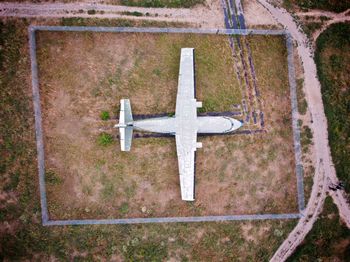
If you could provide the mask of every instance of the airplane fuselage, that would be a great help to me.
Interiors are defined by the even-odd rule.
[[[223,116],[197,116],[186,125],[191,125],[191,128],[195,129],[200,134],[217,134],[228,133],[233,131],[242,126],[241,122],[235,119],[229,117]],[[141,131],[172,134],[175,135],[178,129],[176,128],[183,125],[179,123],[182,119],[175,116],[173,117],[169,117],[153,118],[141,120],[134,121],[131,123],[134,128]]]

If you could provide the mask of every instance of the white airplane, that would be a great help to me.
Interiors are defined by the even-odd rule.
[[[118,127],[120,132],[120,142],[122,151],[130,151],[131,146],[133,129],[150,132],[163,133],[174,135],[176,139],[176,144],[180,179],[181,193],[182,200],[189,201],[194,201],[195,190],[195,155],[197,148],[202,148],[202,143],[197,142],[197,134],[218,134],[231,132],[241,127],[242,123],[235,119],[223,116],[197,116],[197,108],[202,107],[202,103],[197,101],[195,97],[194,51],[194,48],[181,48],[181,54],[178,84],[178,90],[176,102],[176,111],[174,117],[163,117],[134,121],[133,118],[129,99],[121,99],[121,105],[119,123],[114,127]]]

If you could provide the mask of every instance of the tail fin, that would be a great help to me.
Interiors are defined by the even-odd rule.
[[[132,142],[133,127],[132,124],[133,120],[131,108],[130,101],[129,99],[121,99],[120,101],[121,105],[120,110],[119,124],[116,125],[116,127],[119,127],[120,137],[121,151],[130,151]]]

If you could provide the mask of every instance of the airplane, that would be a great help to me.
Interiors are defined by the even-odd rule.
[[[133,118],[129,99],[121,99],[120,115],[119,122],[115,127],[119,128],[121,151],[130,151],[132,139],[133,129],[141,131],[170,134],[175,136],[179,170],[181,193],[182,200],[187,201],[194,201],[195,197],[195,158],[197,148],[202,148],[202,143],[197,142],[197,134],[219,134],[231,132],[241,127],[242,123],[238,120],[224,116],[197,116],[197,108],[202,107],[202,102],[196,101],[195,88],[194,55],[194,48],[182,48],[181,52],[178,82],[178,91],[176,101],[176,108],[174,117],[164,117],[152,118],[134,121]]]

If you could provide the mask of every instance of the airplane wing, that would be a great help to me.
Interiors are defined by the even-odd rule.
[[[202,146],[197,141],[197,127],[196,123],[197,115],[197,107],[201,106],[201,103],[196,101],[195,96],[194,56],[194,48],[181,48],[181,54],[177,96],[175,117],[177,118],[176,125],[176,142],[179,170],[180,177],[181,195],[183,200],[190,201],[194,201],[194,189],[195,183],[194,179],[195,169],[195,153],[197,148]]]
[[[127,127],[125,128],[121,128],[119,129],[120,135],[120,139],[121,151],[130,151],[132,142],[133,130],[133,128],[131,127]]]

